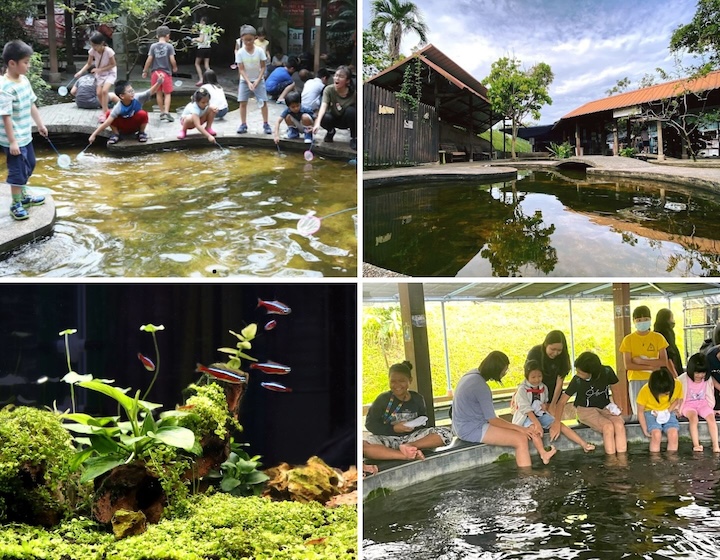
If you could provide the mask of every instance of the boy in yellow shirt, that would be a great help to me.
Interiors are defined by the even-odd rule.
[[[622,342],[619,349],[623,354],[623,361],[627,374],[629,395],[633,414],[638,415],[637,398],[641,388],[647,383],[651,372],[662,367],[668,367],[668,361],[666,349],[669,345],[661,334],[650,330],[652,322],[650,310],[647,306],[642,305],[634,309],[633,316],[636,331],[625,337]]]

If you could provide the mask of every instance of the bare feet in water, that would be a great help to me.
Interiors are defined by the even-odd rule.
[[[702,452],[704,449],[705,448],[701,445],[697,445],[693,446],[693,451],[696,452]]]
[[[549,463],[551,458],[557,453],[557,449],[553,446],[551,445],[549,450],[545,450],[544,452],[540,454],[540,456],[544,464],[548,464]]]
[[[582,446],[583,449],[586,453],[591,451],[595,450],[595,445],[587,442]]]
[[[412,460],[417,459],[424,460],[425,458],[423,453],[418,448],[411,445],[405,444],[400,444],[400,450],[407,460]]]

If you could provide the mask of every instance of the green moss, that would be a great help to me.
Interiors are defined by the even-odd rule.
[[[149,527],[146,533],[119,541],[96,524],[86,519],[78,519],[64,523],[51,532],[24,525],[0,526],[0,559],[40,558],[50,560],[63,560],[69,558],[120,560],[182,560],[270,558],[292,560],[309,559],[348,560],[357,558],[357,510],[352,505],[329,509],[317,503],[275,502],[256,497],[240,498],[218,493],[210,496],[197,496],[190,500],[189,515],[184,518],[167,519]],[[318,538],[320,542],[312,544]]]
[[[201,386],[193,384],[186,389],[194,394],[186,400],[186,405],[193,414],[181,420],[180,424],[194,432],[198,441],[209,435],[213,434],[222,439],[226,439],[229,429],[234,428],[242,432],[242,428],[229,414],[224,390],[218,383],[211,383]]]
[[[62,426],[57,416],[51,412],[27,407],[7,407],[0,411],[0,519],[29,520],[39,513],[48,522],[54,515],[60,515],[73,504],[78,496],[77,476],[70,473],[69,462],[75,452],[70,435]],[[42,512],[53,513],[46,517]]]
[[[509,453],[501,453],[494,462],[498,463],[503,462],[515,461],[515,457],[513,454]]]

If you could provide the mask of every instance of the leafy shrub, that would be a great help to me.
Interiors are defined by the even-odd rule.
[[[626,148],[622,148],[619,152],[619,155],[623,157],[633,157],[639,152],[633,147],[624,147]]]
[[[572,156],[574,152],[574,147],[567,141],[562,144],[551,142],[550,146],[548,149],[556,159],[566,159]]]

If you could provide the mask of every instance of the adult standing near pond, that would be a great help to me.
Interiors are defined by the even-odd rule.
[[[668,345],[666,350],[668,359],[668,367],[674,375],[676,377],[684,372],[681,356],[676,344],[676,336],[674,331],[675,323],[673,312],[669,309],[665,308],[658,311],[653,327],[654,331],[661,334],[665,339]]]
[[[336,69],[333,79],[333,83],[325,88],[323,92],[322,101],[313,130],[315,134],[321,127],[327,130],[324,142],[333,142],[336,129],[350,129],[350,149],[357,150],[356,133],[357,127],[356,104],[356,93],[352,83],[352,74],[348,66],[340,66]]]
[[[537,431],[535,426],[525,427],[514,424],[496,416],[492,396],[492,392],[487,382],[491,380],[500,382],[508,371],[509,359],[502,351],[492,351],[483,359],[478,368],[466,373],[460,380],[454,392],[452,415],[453,430],[460,439],[470,442],[509,447],[515,448],[515,456],[518,467],[531,467],[529,445],[530,440]],[[550,449],[539,454],[546,465],[557,450],[552,445]]]
[[[636,331],[626,336],[623,340],[619,349],[623,354],[623,361],[627,374],[629,398],[633,414],[637,416],[637,398],[642,387],[648,382],[651,372],[662,367],[667,367],[668,362],[666,349],[668,344],[664,337],[659,333],[651,331],[651,313],[647,306],[641,305],[633,310],[633,319]]]
[[[549,411],[555,418],[562,419],[562,411],[556,411],[555,408],[562,392],[564,380],[571,368],[569,352],[566,338],[563,332],[559,330],[551,330],[546,336],[542,344],[533,347],[528,353],[526,360],[535,360],[540,364],[543,375],[543,383],[548,387],[549,403],[548,401]]]
[[[424,427],[421,416],[427,421],[427,410],[423,396],[409,389],[412,379],[410,362],[405,361],[401,363],[392,365],[389,370],[389,380],[390,390],[379,395],[372,404],[367,414],[366,428],[373,434],[366,437],[363,446],[363,454],[366,458],[383,460],[392,459],[425,459],[421,449],[434,448],[447,445],[452,441],[452,431],[447,427]]]

